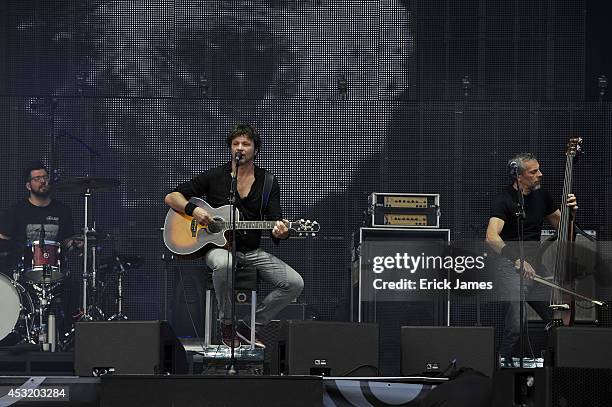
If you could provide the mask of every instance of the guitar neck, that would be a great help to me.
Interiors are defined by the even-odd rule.
[[[277,221],[237,221],[236,224],[237,229],[243,229],[260,230],[273,229],[275,226]],[[222,228],[227,230],[232,228],[232,223],[228,221],[224,221],[220,223],[222,224]]]

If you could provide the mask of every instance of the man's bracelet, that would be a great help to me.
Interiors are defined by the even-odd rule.
[[[184,213],[189,216],[192,216],[194,211],[198,206],[195,204],[191,202],[188,202],[185,207],[184,209]]]
[[[515,262],[520,256],[519,252],[514,248],[508,245],[505,245],[502,249],[500,253],[502,256],[508,259],[513,262]]]

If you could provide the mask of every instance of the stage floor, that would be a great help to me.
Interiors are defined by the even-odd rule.
[[[252,406],[281,407],[296,406],[313,407],[406,405],[417,406],[430,390],[446,380],[417,377],[375,377],[327,378],[316,376],[286,376],[168,375],[164,376],[148,375],[113,376],[93,377],[58,376],[53,377],[37,376],[0,376],[0,406],[44,405],[49,406],[86,406],[121,407],[125,406],[204,407]]]

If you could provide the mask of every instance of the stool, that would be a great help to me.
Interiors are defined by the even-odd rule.
[[[234,291],[251,291],[251,313],[250,311],[251,321],[250,326],[251,332],[250,343],[251,341],[250,349],[255,349],[255,317],[257,305],[257,271],[255,267],[247,266],[238,259],[236,267],[236,275]],[[213,271],[207,268],[207,273],[205,301],[204,341],[206,347],[211,346],[211,339],[213,326],[212,309],[212,294],[211,292],[214,288],[212,280]]]

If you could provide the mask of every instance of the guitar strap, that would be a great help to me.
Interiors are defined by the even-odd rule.
[[[261,219],[264,219],[264,211],[267,207],[273,183],[274,175],[266,171],[263,190],[262,191],[262,196],[260,212]]]

